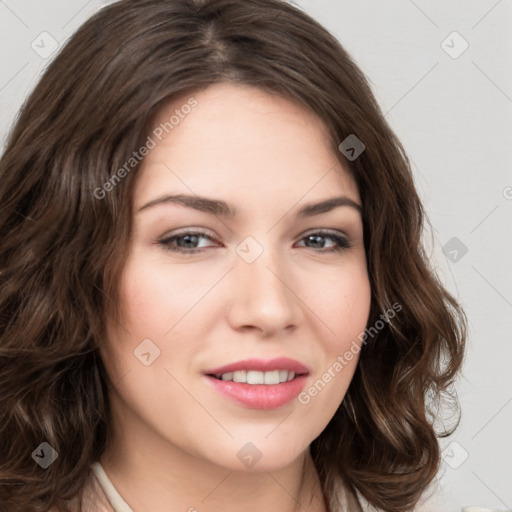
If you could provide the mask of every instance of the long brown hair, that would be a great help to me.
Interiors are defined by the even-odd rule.
[[[310,448],[332,511],[336,506],[336,489],[340,483],[383,511],[400,512],[412,509],[439,469],[440,457],[437,437],[453,431],[436,432],[433,425],[435,410],[447,395],[462,364],[466,325],[465,314],[437,278],[423,249],[421,237],[425,217],[405,152],[385,120],[365,78],[337,40],[307,14],[281,0],[123,0],[100,10],[73,35],[50,65],[21,110],[0,162],[0,502],[5,512],[45,512],[52,506],[64,511],[69,499],[80,495],[93,463],[105,449],[110,418],[106,372],[97,350],[104,336],[107,314],[116,312],[118,280],[125,260],[132,226],[132,195],[137,166],[99,198],[98,188],[107,183],[146,140],[148,122],[163,103],[220,82],[251,85],[296,102],[322,118],[329,130],[333,150],[352,173],[358,185],[364,212],[364,238],[372,296],[369,326],[396,303],[402,310],[362,346],[360,361],[347,394],[332,420]],[[57,462],[42,470],[32,453],[44,441],[59,453]],[[338,146],[353,133],[366,147],[356,159],[347,159]]]

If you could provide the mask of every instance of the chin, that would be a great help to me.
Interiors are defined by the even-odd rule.
[[[310,441],[296,440],[277,435],[272,440],[273,433],[269,437],[267,429],[264,436],[263,434],[260,440],[246,436],[242,439],[231,439],[226,443],[216,443],[213,454],[210,447],[207,457],[214,464],[227,470],[241,472],[263,472],[279,470],[288,466],[303,456],[309,448]]]

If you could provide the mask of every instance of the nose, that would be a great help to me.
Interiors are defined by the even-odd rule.
[[[238,330],[258,330],[266,337],[275,336],[281,332],[293,330],[298,324],[301,311],[299,306],[300,300],[294,291],[294,284],[290,269],[280,257],[265,244],[263,251],[255,260],[250,263],[241,256],[236,255],[230,283],[230,304],[228,316],[229,322],[232,328]]]

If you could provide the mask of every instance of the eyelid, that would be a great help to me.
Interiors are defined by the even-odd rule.
[[[177,231],[172,231],[161,236],[158,240],[164,240],[172,238],[177,237],[183,236],[188,234],[201,235],[205,236],[219,242],[218,237],[211,231],[205,228],[197,228],[192,227],[188,228],[184,228]]]
[[[315,234],[320,233],[325,236],[329,235],[342,236],[350,240],[351,237],[344,231],[339,229],[321,228],[314,228],[305,232],[301,235],[301,238],[308,236],[311,234]]]

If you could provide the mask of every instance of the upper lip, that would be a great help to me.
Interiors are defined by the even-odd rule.
[[[285,370],[292,371],[296,374],[305,374],[309,373],[308,368],[304,365],[296,360],[285,357],[281,357],[267,360],[263,359],[247,359],[238,361],[219,367],[206,370],[204,373],[208,375],[221,375],[226,373],[245,370],[246,371],[252,370],[266,372],[266,371]]]

